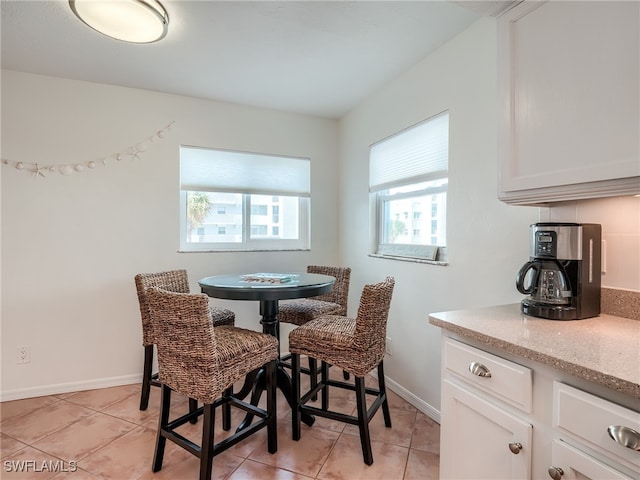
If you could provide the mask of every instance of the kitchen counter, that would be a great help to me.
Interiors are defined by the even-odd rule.
[[[522,315],[519,303],[485,308],[434,313],[429,315],[429,322],[433,325],[495,348],[551,367],[560,371],[636,398],[640,399],[640,321],[604,314],[594,318],[568,321],[548,320]]]

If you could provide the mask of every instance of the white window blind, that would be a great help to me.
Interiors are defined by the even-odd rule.
[[[448,164],[449,126],[449,112],[443,112],[421,123],[374,144],[370,148],[370,191],[375,192],[393,187],[447,177]]]
[[[185,146],[180,146],[180,181],[182,190],[209,192],[228,192],[269,195],[287,195],[303,197],[310,197],[310,159],[240,152]]]

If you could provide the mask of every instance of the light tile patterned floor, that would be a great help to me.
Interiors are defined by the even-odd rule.
[[[150,405],[147,411],[139,411],[139,384],[12,401],[0,404],[1,479],[99,479],[130,480],[198,479],[198,459],[168,441],[163,470],[154,474],[151,470],[159,405],[159,389],[153,387]],[[390,480],[437,479],[439,471],[439,425],[392,392],[389,392],[393,428],[384,428],[383,414],[379,410],[370,424],[374,462],[370,467],[363,463],[357,428],[334,421],[318,418],[312,428],[303,425],[302,438],[297,442],[291,440],[291,413],[282,395],[278,394],[278,452],[270,456],[266,449],[266,430],[262,431],[214,458],[214,479],[244,480],[253,479],[273,479]],[[354,393],[332,389],[330,403],[331,408],[348,413],[355,413]],[[188,424],[182,427],[184,435],[197,441],[201,432],[201,421],[194,425]],[[188,409],[186,399],[174,394],[173,414],[178,415]],[[222,438],[226,434],[217,424],[216,439]],[[234,425],[242,419],[242,413],[233,414]],[[367,383],[375,385],[376,379],[368,376]],[[338,369],[331,369],[332,375],[341,374]],[[21,465],[23,472],[15,472]]]

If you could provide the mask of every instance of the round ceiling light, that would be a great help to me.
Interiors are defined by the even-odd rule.
[[[151,43],[161,39],[167,34],[169,19],[167,12],[160,2],[153,0],[69,0],[70,7],[78,18],[91,28],[114,39],[135,43]]]

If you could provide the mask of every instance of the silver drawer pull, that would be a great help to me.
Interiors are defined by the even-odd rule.
[[[510,442],[508,446],[509,446],[510,451],[514,454],[519,454],[523,447],[521,443],[517,442]]]
[[[491,377],[491,373],[487,367],[480,363],[476,362],[472,362],[469,366],[469,371],[473,374],[480,377],[490,378]]]
[[[561,480],[561,478],[564,474],[564,472],[562,468],[553,466],[548,468],[548,475],[554,480]]]
[[[608,435],[617,443],[623,446],[631,449],[636,451],[640,451],[640,433],[630,428],[624,426],[616,425],[612,425],[607,428]]]

